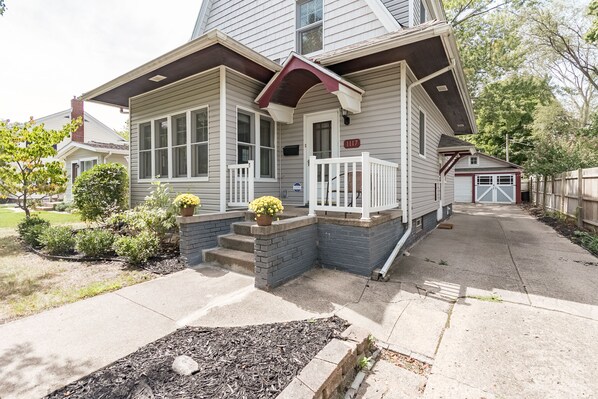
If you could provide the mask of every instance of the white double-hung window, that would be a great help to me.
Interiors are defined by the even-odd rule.
[[[297,50],[299,54],[309,54],[323,49],[323,0],[299,0],[297,3]]]
[[[238,110],[237,117],[237,164],[245,164],[251,160],[255,162],[255,177],[259,179],[276,179],[276,129],[274,121],[270,117],[245,110]]]
[[[138,124],[139,143],[139,168],[138,175],[140,180],[155,179],[179,180],[184,179],[207,180],[208,174],[208,108],[203,108],[181,112]]]

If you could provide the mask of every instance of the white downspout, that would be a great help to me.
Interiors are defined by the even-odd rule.
[[[403,234],[379,273],[378,279],[385,279],[389,269],[402,248],[411,234],[413,221],[412,212],[412,186],[413,182],[412,153],[412,89],[436,77],[454,69],[455,65],[455,61],[451,58],[450,65],[433,73],[410,84],[407,88],[407,127],[405,130],[401,122],[401,145],[404,141],[404,135],[406,135],[407,140],[407,151],[401,151],[401,165],[404,166],[403,157],[404,153],[408,154],[407,161],[407,211],[408,225],[407,229]],[[401,205],[405,207],[404,198],[404,193],[401,191]],[[405,116],[403,113],[400,118],[405,121]],[[402,92],[405,86],[401,84]],[[403,92],[400,97],[403,98]],[[404,62],[403,66],[407,65]],[[403,78],[403,73],[400,77]],[[405,175],[402,172],[401,176]],[[403,187],[403,181],[401,185]]]

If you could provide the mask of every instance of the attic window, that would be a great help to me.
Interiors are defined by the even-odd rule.
[[[478,157],[476,156],[472,156],[468,159],[470,160],[470,165],[478,165]]]
[[[297,49],[299,54],[309,54],[323,49],[323,4],[322,0],[301,0],[297,2],[297,19],[296,23],[297,29]]]
[[[159,82],[167,78],[165,77],[167,76],[159,75],[159,74],[154,76],[150,78],[149,79],[149,80],[155,82]]]

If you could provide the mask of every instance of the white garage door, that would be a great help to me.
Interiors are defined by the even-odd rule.
[[[455,183],[455,202],[472,202],[472,176],[455,176],[454,185]]]
[[[498,175],[476,175],[476,202],[483,203],[499,203],[508,204],[516,202],[516,180],[515,175],[503,174]]]

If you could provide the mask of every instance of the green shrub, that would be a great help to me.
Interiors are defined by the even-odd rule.
[[[145,231],[135,236],[123,236],[117,239],[114,243],[113,248],[118,255],[126,258],[129,263],[134,264],[139,264],[145,262],[150,258],[154,256],[158,253],[160,242],[156,235],[146,231]]]
[[[575,234],[579,241],[581,245],[585,248],[590,252],[598,256],[598,235],[593,235],[586,232],[576,231]]]
[[[42,234],[40,240],[48,252],[53,255],[65,255],[74,252],[75,246],[75,238],[72,231],[69,227],[62,226],[48,227]]]
[[[85,230],[78,233],[76,237],[76,247],[77,251],[89,257],[100,257],[109,255],[113,252],[112,247],[115,240],[115,237],[113,232],[106,230]]]
[[[148,231],[157,236],[161,243],[165,241],[167,234],[172,231],[176,224],[177,209],[173,204],[170,197],[169,185],[156,182],[152,184],[152,192],[145,198],[144,202],[140,204],[133,209],[118,214],[114,214],[109,218],[108,222],[113,228],[127,231],[133,234],[145,231]]]
[[[74,206],[79,210],[82,220],[87,221],[103,221],[115,212],[119,212],[126,208],[127,204],[128,184],[128,176],[125,166],[115,163],[99,164],[87,171],[81,174],[76,180],[73,187]]]
[[[49,228],[50,223],[36,215],[31,216],[31,217],[23,219],[18,225],[18,231],[20,236],[25,243],[30,246],[37,248],[41,247],[40,236],[45,230]]]
[[[73,208],[73,204],[69,202],[60,202],[62,203],[55,204],[53,208],[55,211],[60,212],[71,212],[69,211]]]

